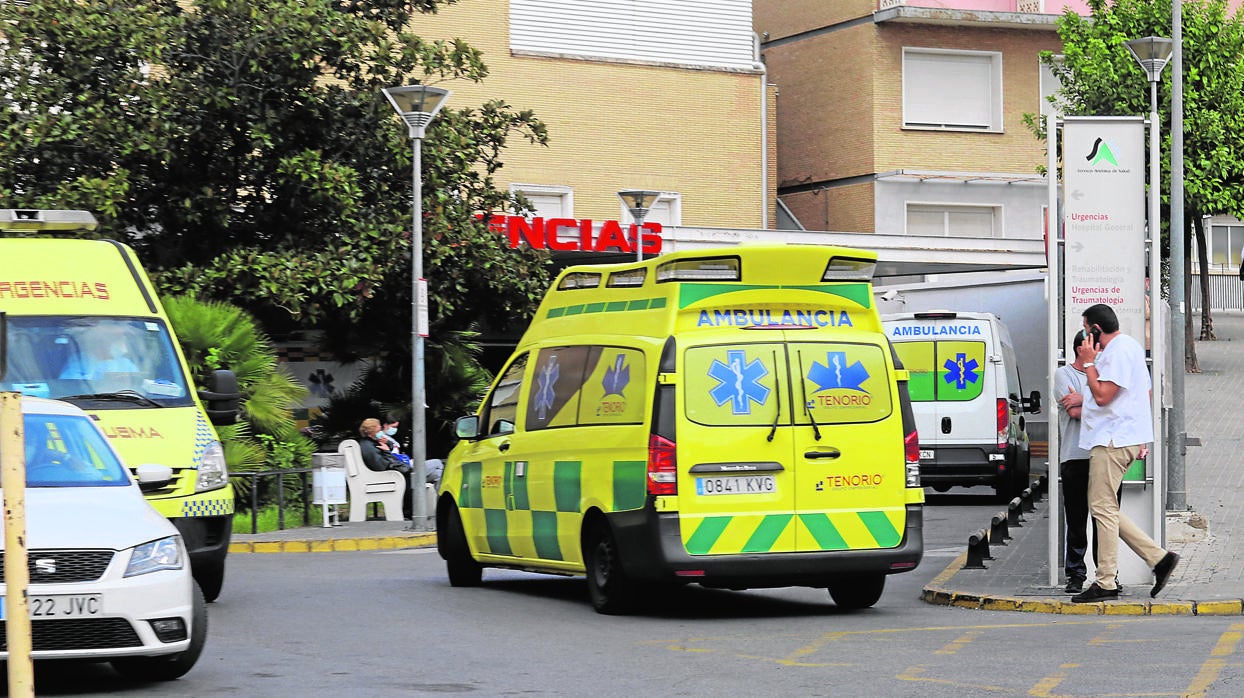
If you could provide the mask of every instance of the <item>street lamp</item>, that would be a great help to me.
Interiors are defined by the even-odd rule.
[[[1149,284],[1146,290],[1153,327],[1149,332],[1154,382],[1161,385],[1165,366],[1165,345],[1170,337],[1170,333],[1162,331],[1160,320],[1163,316],[1155,299],[1160,299],[1160,238],[1161,228],[1159,218],[1160,158],[1158,133],[1160,124],[1157,108],[1157,85],[1173,49],[1173,40],[1163,37],[1149,36],[1124,42],[1127,49],[1145,72],[1150,84],[1149,145],[1149,210],[1148,214],[1150,246],[1149,263]],[[1166,495],[1165,485],[1158,485],[1153,510],[1155,532],[1163,530],[1163,501]],[[1160,433],[1153,443],[1153,459],[1165,473],[1166,441]],[[1162,409],[1165,398],[1152,400],[1152,418],[1155,430],[1160,430],[1163,423]],[[1155,469],[1155,483],[1160,481]],[[1172,279],[1178,271],[1172,268]],[[1177,232],[1172,228],[1172,237]]]
[[[630,213],[635,222],[636,229],[635,238],[636,261],[643,261],[643,256],[641,243],[642,237],[642,226],[647,215],[662,192],[646,190],[624,190],[616,193]]]
[[[421,142],[425,135],[426,127],[440,110],[451,93],[448,89],[419,85],[410,85],[383,89],[385,96],[409,128],[409,135],[413,142],[412,255],[412,472],[411,476],[412,516],[410,530],[426,530],[428,513],[424,493],[426,478],[426,405],[424,340],[428,335],[428,300],[426,280],[423,276],[422,215]]]

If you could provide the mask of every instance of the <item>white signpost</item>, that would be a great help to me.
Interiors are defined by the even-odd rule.
[[[1063,117],[1061,218],[1047,237],[1050,269],[1050,409],[1056,412],[1053,375],[1059,365],[1074,361],[1070,341],[1080,328],[1084,310],[1100,302],[1111,306],[1118,316],[1121,330],[1149,348],[1149,334],[1146,330],[1146,261],[1150,275],[1158,272],[1157,252],[1147,260],[1145,123],[1143,116],[1117,117]],[[1160,543],[1164,539],[1162,505],[1162,432],[1159,407],[1154,406],[1155,441],[1145,469],[1139,466],[1125,478],[1120,510]],[[1056,585],[1063,565],[1061,504],[1058,494],[1059,434],[1057,418],[1051,417],[1049,446],[1051,507],[1049,560],[1051,585]],[[1120,541],[1118,578],[1124,585],[1149,583],[1152,575],[1146,564]],[[1160,331],[1153,331],[1153,399],[1160,405],[1162,379]],[[1051,176],[1049,210],[1059,210],[1060,201],[1055,176]],[[1058,130],[1055,115],[1047,120],[1047,142],[1055,144]],[[1049,155],[1049,172],[1059,172],[1052,146]],[[1157,163],[1151,162],[1149,175],[1157,182]],[[1157,212],[1151,198],[1149,217],[1157,220]],[[1150,158],[1156,157],[1154,143],[1150,142]],[[1092,555],[1086,559],[1092,578]],[[1155,293],[1161,284],[1153,283]]]

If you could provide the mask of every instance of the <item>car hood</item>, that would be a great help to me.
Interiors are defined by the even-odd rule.
[[[28,549],[98,548],[125,549],[154,540],[177,534],[175,527],[148,504],[136,486],[114,487],[26,488],[26,539]],[[4,538],[0,536],[0,550],[4,544]],[[5,523],[0,518],[0,531]]]

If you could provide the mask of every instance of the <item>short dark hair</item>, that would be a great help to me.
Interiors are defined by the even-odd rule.
[[[1100,328],[1103,333],[1110,334],[1119,330],[1119,324],[1116,313],[1109,305],[1103,304],[1096,304],[1086,309],[1082,315],[1087,321],[1090,327],[1096,325]]]
[[[1082,330],[1077,331],[1073,338],[1072,343],[1072,347],[1073,351],[1083,344],[1084,344],[1087,338],[1085,331],[1081,329]]]
[[[401,420],[395,414],[389,413],[385,413],[382,418],[382,424],[389,424],[400,423]]]

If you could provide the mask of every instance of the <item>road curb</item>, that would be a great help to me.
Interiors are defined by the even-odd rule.
[[[249,541],[232,541],[229,546],[229,553],[289,553],[366,551],[371,550],[388,550],[417,547],[425,547],[435,545],[437,540],[434,532],[407,535],[372,538],[350,538],[319,540]]]
[[[1207,601],[1135,601],[1129,600],[1089,603],[1073,603],[1068,600],[1038,599],[957,591],[947,588],[950,581],[964,566],[968,555],[964,551],[922,589],[921,600],[930,604],[980,610],[1059,614],[1065,615],[1150,616],[1211,616],[1215,617],[1244,615],[1244,599],[1234,599]]]

